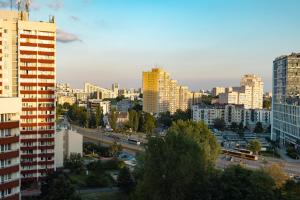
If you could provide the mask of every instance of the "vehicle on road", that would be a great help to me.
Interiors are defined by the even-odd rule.
[[[250,160],[256,160],[254,161],[258,160],[258,156],[256,155],[252,155],[245,153],[240,152],[233,150],[222,149],[221,153],[222,151],[222,155],[223,154],[231,156],[245,159]]]
[[[236,149],[233,149],[239,152],[244,153],[251,155],[253,155],[253,152],[249,150],[245,149],[234,148]]]
[[[128,137],[127,142],[133,144],[140,145],[141,143],[139,140],[131,138],[129,138]]]

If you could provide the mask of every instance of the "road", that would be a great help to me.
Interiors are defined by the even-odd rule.
[[[224,159],[224,155],[220,155],[216,163],[217,167],[223,169],[230,165],[235,164],[242,164],[248,168],[253,169],[259,169],[268,165],[275,164],[280,164],[284,169],[287,174],[294,175],[300,175],[300,162],[280,159],[276,158],[265,157],[259,156],[259,160],[257,161],[246,160],[238,158],[234,158],[234,162]],[[98,130],[92,129],[86,129],[73,125],[71,126],[84,136],[85,141],[96,141],[108,145],[113,143],[116,139],[108,136]],[[135,154],[137,152],[144,151],[144,147],[133,144],[129,144],[127,141],[127,136],[122,135],[113,133],[110,134],[115,135],[120,139],[117,140],[122,146],[125,151]]]
[[[144,151],[144,148],[141,146],[133,144],[129,144],[126,136],[120,136],[113,133],[111,133],[112,136],[116,136],[115,137],[111,137],[107,135],[103,132],[98,131],[100,130],[86,129],[82,128],[75,125],[71,125],[72,127],[72,129],[74,129],[84,137],[84,141],[96,142],[106,144],[104,145],[109,145],[114,143],[115,141],[119,143],[122,147],[124,149],[130,152],[136,153],[137,152]],[[118,136],[118,140],[117,138]]]

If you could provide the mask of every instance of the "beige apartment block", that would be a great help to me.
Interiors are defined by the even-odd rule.
[[[226,88],[224,93],[220,93],[219,96],[219,103],[222,104],[231,104],[244,105],[245,110],[246,109],[262,109],[263,107],[263,91],[264,84],[261,78],[256,75],[249,74],[245,75],[241,78],[241,86],[237,87],[234,87]]]

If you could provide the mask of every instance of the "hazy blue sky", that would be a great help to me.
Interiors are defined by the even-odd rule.
[[[86,80],[107,87],[113,82],[119,82],[122,87],[141,87],[141,73],[156,65],[160,66],[170,73],[173,78],[195,90],[202,88],[207,89],[220,85],[238,85],[241,75],[247,73],[253,73],[262,76],[265,82],[265,90],[271,90],[272,62],[275,57],[292,52],[300,52],[300,0],[63,0],[32,0],[31,18],[35,20],[46,20],[49,15],[55,15],[59,32],[58,37],[59,41],[57,52],[57,81],[68,82],[77,87],[81,87]],[[5,6],[5,1],[0,1],[0,5]]]

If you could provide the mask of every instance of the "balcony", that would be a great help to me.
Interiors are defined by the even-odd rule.
[[[0,130],[7,129],[19,128],[19,121],[9,121],[5,122],[0,122]]]

